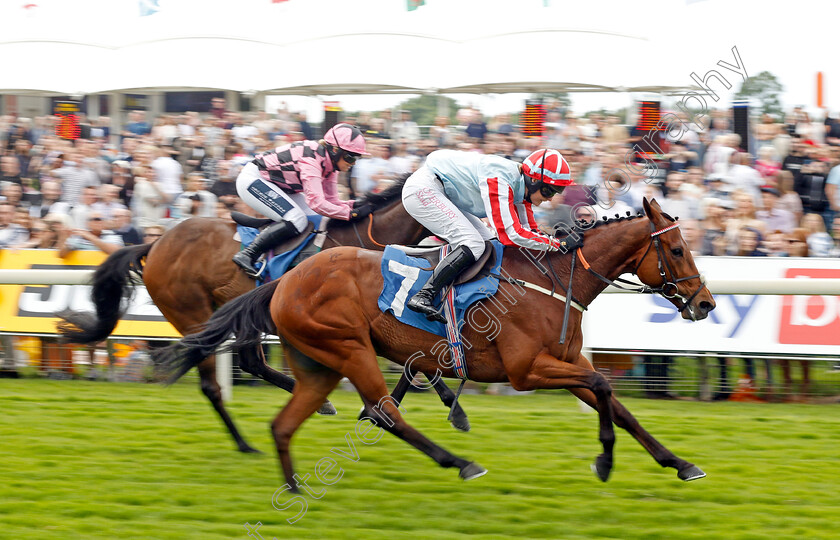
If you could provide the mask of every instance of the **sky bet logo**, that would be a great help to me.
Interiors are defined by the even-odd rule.
[[[787,344],[840,345],[840,296],[784,296],[782,302],[779,333],[779,343]],[[835,279],[840,278],[840,269],[787,269],[785,278],[822,278]]]
[[[778,343],[797,345],[840,345],[840,296],[791,296],[765,297],[768,301],[762,302],[760,308],[757,295],[716,295],[715,299],[720,309],[710,312],[708,320],[711,324],[718,325],[723,324],[725,329],[721,336],[728,338],[742,338],[739,332],[747,318],[757,316],[767,321],[766,330],[768,337],[772,336],[778,319]],[[653,323],[668,323],[674,321],[681,321],[679,314],[668,300],[655,295],[651,300],[664,311],[651,314],[648,320]],[[787,269],[783,277],[792,279],[801,278],[817,278],[836,279],[840,278],[840,269]],[[758,313],[758,309],[773,309],[774,314]]]

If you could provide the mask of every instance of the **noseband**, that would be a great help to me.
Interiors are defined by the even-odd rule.
[[[651,235],[651,240],[645,253],[633,271],[635,275],[650,251],[651,246],[655,246],[657,253],[657,262],[659,274],[662,279],[662,284],[658,287],[653,288],[649,287],[651,293],[657,293],[668,299],[676,298],[683,304],[677,309],[681,314],[705,286],[700,274],[677,278],[676,274],[668,260],[665,256],[665,251],[659,236],[664,233],[680,227],[678,222],[659,230],[656,230],[652,221],[650,223]],[[701,278],[701,284],[687,299],[679,293],[677,283],[695,278]]]
[[[611,280],[594,271],[585,261],[579,248],[578,253],[586,269],[602,281],[617,288],[645,294],[659,294],[668,299],[677,298],[682,304],[677,310],[682,313],[705,286],[700,274],[677,278],[675,272],[665,256],[665,251],[659,236],[680,226],[678,222],[659,230],[656,230],[652,220],[650,226],[651,231],[650,236],[651,240],[644,254],[632,272],[635,275],[651,250],[652,245],[656,249],[658,270],[663,283],[657,287],[651,287],[647,285],[640,286],[630,281],[619,278]],[[677,283],[695,278],[701,278],[701,285],[687,298],[679,293]],[[622,283],[633,287],[625,287],[617,283]]]

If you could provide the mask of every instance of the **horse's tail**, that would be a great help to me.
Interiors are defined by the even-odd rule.
[[[66,309],[55,314],[64,321],[58,324],[59,333],[69,342],[86,344],[99,342],[109,336],[123,313],[122,300],[124,296],[130,300],[134,293],[132,272],[142,276],[142,259],[150,252],[151,244],[141,244],[120,249],[109,256],[96,270],[93,277],[91,299],[95,306],[96,313],[76,311]]]
[[[204,324],[201,332],[187,335],[174,344],[153,353],[155,362],[170,384],[177,380],[221,346],[231,334],[235,335],[233,348],[240,349],[260,346],[263,333],[276,334],[276,329],[269,312],[270,301],[278,284],[276,280],[257,288],[225,304]]]

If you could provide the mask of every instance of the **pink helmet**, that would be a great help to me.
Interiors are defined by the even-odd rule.
[[[370,155],[366,150],[365,140],[361,131],[356,127],[347,123],[342,123],[334,126],[325,133],[324,138],[325,142],[348,153],[366,155]]]
[[[561,154],[557,151],[552,149],[542,149],[533,152],[522,162],[522,171],[525,176],[528,177],[538,184],[543,183],[558,187],[564,187],[573,184],[570,168],[568,164]]]

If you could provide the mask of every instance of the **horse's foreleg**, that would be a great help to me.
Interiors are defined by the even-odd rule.
[[[470,425],[469,420],[465,412],[459,403],[455,403],[455,393],[447,386],[442,378],[438,378],[436,382],[433,382],[433,387],[438,394],[445,406],[452,409],[451,424],[454,428],[464,432],[470,431]],[[453,410],[453,402],[455,405]]]
[[[434,443],[406,422],[400,413],[399,402],[389,395],[383,375],[379,369],[373,351],[359,349],[349,352],[339,347],[334,347],[341,353],[336,353],[334,365],[344,364],[342,372],[352,383],[360,395],[365,405],[363,411],[365,417],[370,418],[373,423],[391,433],[427,455],[443,468],[456,467],[460,470],[459,476],[466,480],[472,479],[486,474],[486,470],[478,465],[456,456]],[[319,353],[330,353],[322,349]],[[348,361],[339,360],[350,357]]]
[[[408,376],[405,370],[401,372],[400,378],[391,393],[391,397],[393,397],[397,403],[401,403],[405,397],[407,390],[416,376],[416,372],[406,368],[409,371]]]
[[[296,383],[294,378],[283,373],[271,367],[265,359],[261,347],[255,347],[252,349],[238,349],[240,369],[248,373],[264,380],[290,393],[294,390]],[[318,414],[325,415],[334,415],[338,413],[335,408],[327,399],[317,411]]]
[[[216,379],[215,355],[211,355],[198,365],[201,389],[223,421],[237,445],[239,451],[245,453],[261,453],[260,451],[250,446],[239,433],[237,428],[224,406],[221,394],[221,389]]]
[[[417,372],[406,368],[408,373],[404,370],[390,395],[400,404],[404,398],[411,383],[417,375]],[[442,403],[448,408],[452,409],[452,406],[455,401],[455,395],[442,379],[438,377],[436,381],[432,382],[433,387],[441,399]],[[452,418],[451,422],[452,426],[461,431],[468,432],[470,429],[469,421],[465,412],[459,404],[456,404],[452,414]],[[434,381],[434,377],[429,380]]]
[[[676,469],[680,478],[686,481],[702,478],[706,475],[701,469],[691,463],[679,458],[658,441],[640,425],[636,418],[612,395],[611,404],[613,419],[616,425],[630,433],[651,455],[661,467],[671,467]],[[598,410],[600,405],[594,393],[588,389],[580,388],[574,388],[568,390],[587,404]],[[577,361],[578,365],[591,367],[589,361],[581,355]]]
[[[602,481],[607,481],[613,465],[613,450],[615,442],[615,435],[613,427],[611,406],[612,390],[610,384],[603,375],[592,369],[562,361],[544,352],[540,352],[531,364],[528,372],[518,377],[509,376],[511,384],[516,390],[551,389],[587,389],[594,398],[599,416],[599,439],[604,451],[597,458],[592,469]]]

